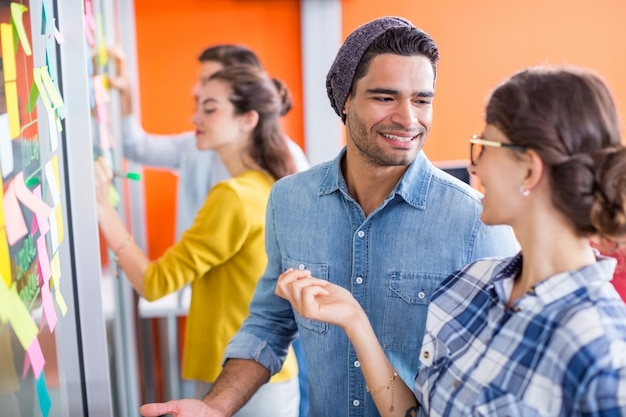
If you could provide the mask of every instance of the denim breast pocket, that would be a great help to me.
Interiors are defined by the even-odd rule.
[[[289,268],[303,270],[310,270],[313,277],[321,279],[328,280],[328,264],[304,262],[287,257],[283,257],[283,270],[287,270]],[[294,316],[300,332],[306,330],[320,334],[325,334],[328,330],[328,323],[310,319],[300,316],[294,309]]]
[[[392,272],[389,277],[389,283],[386,295],[383,330],[383,342],[386,348],[397,349],[419,349],[422,343],[428,306],[431,296],[443,277],[431,274]]]

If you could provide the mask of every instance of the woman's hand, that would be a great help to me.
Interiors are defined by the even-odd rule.
[[[112,182],[113,174],[111,169],[103,157],[100,157],[94,161],[94,170],[96,194],[96,199],[99,207],[109,204],[109,190]]]
[[[306,318],[322,321],[337,325],[345,329],[358,318],[364,316],[362,308],[349,291],[342,287],[321,279],[312,277],[310,271],[289,269],[279,276],[275,292],[279,296],[289,301],[297,313]]]
[[[126,59],[125,54],[123,50],[120,45],[115,45],[108,50],[109,55],[117,68],[117,74],[109,77],[110,86],[119,90],[123,93],[130,93],[130,79],[126,70]]]

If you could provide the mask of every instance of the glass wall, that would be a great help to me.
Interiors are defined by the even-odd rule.
[[[88,46],[91,0],[24,0],[11,2],[0,0],[0,25],[2,85],[0,92],[0,165],[1,171],[0,206],[0,413],[4,416],[113,416],[108,344],[101,283],[102,278],[93,181],[92,87],[90,77],[92,54]]]

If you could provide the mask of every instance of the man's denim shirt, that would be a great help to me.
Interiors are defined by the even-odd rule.
[[[471,187],[433,167],[422,152],[383,203],[366,218],[361,208],[349,194],[341,170],[341,161],[345,154],[345,148],[336,159],[316,166],[307,171],[281,179],[273,187],[268,204],[266,230],[267,270],[261,278],[250,306],[250,315],[230,343],[224,357],[254,359],[275,374],[280,368],[290,342],[299,334],[305,351],[309,374],[310,416],[379,416],[374,404],[366,389],[358,358],[340,327],[298,316],[287,301],[274,295],[277,276],[288,268],[309,269],[315,277],[325,279],[349,289],[365,310],[386,353],[404,381],[411,387],[418,370],[420,350],[430,296],[441,280],[470,261],[489,256],[508,256],[518,251],[511,229],[507,227],[487,227],[479,221],[481,211],[480,194]]]

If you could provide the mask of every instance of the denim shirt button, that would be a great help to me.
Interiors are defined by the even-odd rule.
[[[355,407],[358,407],[360,405],[360,401],[358,399],[354,399],[352,403]]]
[[[301,271],[306,269],[305,265],[303,264],[299,264],[298,267],[299,271],[300,269]]]
[[[418,298],[420,299],[424,299],[426,295],[425,294],[423,291],[420,291],[417,295]]]
[[[363,238],[365,234],[366,233],[361,230],[357,232],[357,236],[360,238]]]
[[[357,360],[354,362],[354,366],[357,368],[361,367],[360,366],[360,361]]]
[[[361,284],[363,282],[363,278],[359,276],[360,277],[357,277],[355,281],[356,281],[357,284]]]

